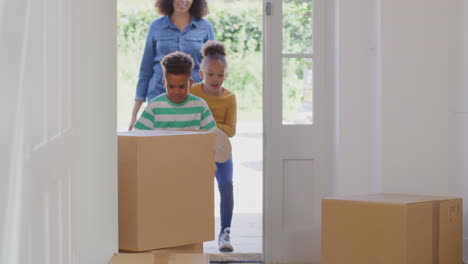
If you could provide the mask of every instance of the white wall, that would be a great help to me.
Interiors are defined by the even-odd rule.
[[[335,68],[337,85],[336,90],[336,122],[337,132],[335,140],[337,144],[336,151],[337,167],[334,188],[335,192],[341,194],[368,192],[372,189],[371,160],[372,151],[371,130],[372,123],[371,70],[371,58],[372,6],[372,0],[346,1],[336,0],[335,26],[336,30],[335,39],[337,43],[336,50],[337,55]]]
[[[16,264],[40,263],[51,264],[74,263],[106,263],[117,250],[117,212],[116,125],[116,2],[108,0],[101,1],[41,0],[0,0],[0,109],[1,123],[0,144],[0,263]]]
[[[382,71],[381,103],[382,159],[382,190],[386,192],[407,192],[442,195],[460,195],[460,181],[455,170],[456,145],[455,92],[461,85],[461,11],[462,1],[415,0],[409,1],[401,1],[382,1],[381,15]]]
[[[456,137],[455,106],[456,92],[461,85],[461,37],[460,10],[462,6],[460,1],[414,0],[363,0],[359,1],[340,1],[339,34],[339,74],[337,78],[340,84],[337,99],[339,103],[339,133],[337,137],[340,169],[337,176],[336,191],[340,193],[350,193],[376,191],[426,193],[447,195],[460,194],[460,180],[455,171]]]

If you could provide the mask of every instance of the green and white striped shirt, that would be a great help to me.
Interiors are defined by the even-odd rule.
[[[144,130],[164,129],[165,130],[211,130],[216,128],[216,123],[206,102],[202,99],[189,93],[187,99],[182,103],[178,104],[174,103],[167,98],[166,93],[164,93],[150,101],[140,117],[135,124],[135,129]]]

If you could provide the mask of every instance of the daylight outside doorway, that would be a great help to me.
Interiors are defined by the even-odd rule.
[[[223,42],[227,48],[227,57],[229,66],[227,78],[223,86],[236,94],[238,110],[237,133],[231,140],[234,169],[234,212],[231,229],[231,239],[235,252],[228,254],[220,254],[217,247],[217,240],[204,242],[204,250],[213,261],[258,261],[262,259],[263,221],[262,211],[263,197],[263,164],[262,91],[262,0],[208,0],[210,12],[207,18],[212,22],[216,33],[216,40]],[[154,0],[118,0],[118,131],[124,131],[128,128],[142,53],[149,24],[159,16],[154,9]],[[215,183],[215,234],[219,234],[219,193]]]

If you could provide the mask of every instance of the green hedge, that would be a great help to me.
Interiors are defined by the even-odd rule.
[[[216,35],[216,39],[223,42],[228,46],[229,54],[238,53],[245,54],[249,52],[257,52],[261,51],[262,41],[262,14],[260,9],[251,7],[252,8],[216,9],[211,10],[210,14],[207,18],[211,21],[215,29]],[[312,24],[310,18],[312,12],[312,8],[310,4],[294,1],[284,6],[284,17],[283,30],[284,52],[305,52],[310,50],[309,44],[312,40]],[[135,43],[139,45],[141,41],[145,39],[149,24],[158,17],[154,10],[140,9],[118,11],[118,38],[119,48],[125,50],[132,49]]]
[[[249,5],[242,6],[233,4],[226,8],[222,9],[214,7],[207,18],[211,21],[215,29],[216,39],[223,42],[227,48],[229,68],[228,77],[224,84],[226,88],[237,94],[239,112],[260,112],[262,107],[262,11],[259,6]],[[158,17],[154,9],[127,9],[118,11],[119,83],[119,111],[121,107],[128,108],[123,111],[127,117],[133,100],[142,52],[149,24]],[[311,48],[310,44],[312,40],[312,25],[310,17],[312,10],[310,4],[302,3],[297,0],[293,0],[283,6],[284,11],[283,34],[283,53],[298,53],[309,52]],[[291,63],[284,61],[286,68],[288,63],[294,68],[285,69],[288,73],[285,81],[291,85],[283,91],[288,97],[290,104],[295,105],[304,97],[295,91],[303,76],[304,66],[297,63]],[[122,118],[119,113],[119,120]]]

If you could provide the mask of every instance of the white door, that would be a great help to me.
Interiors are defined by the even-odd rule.
[[[93,1],[48,0],[0,0],[0,106],[1,127],[0,141],[0,263],[17,264],[68,264],[74,263],[99,264],[106,263],[117,250],[117,198],[115,96],[115,65],[115,1],[103,1],[99,4]]]
[[[328,37],[325,25],[326,14],[331,9],[329,0],[269,0],[265,5],[264,54],[264,130],[265,141],[264,204],[264,255],[266,263],[317,263],[320,258],[320,242],[321,198],[331,193],[332,174],[333,106],[333,88],[328,85],[325,67],[327,58],[325,45]]]

